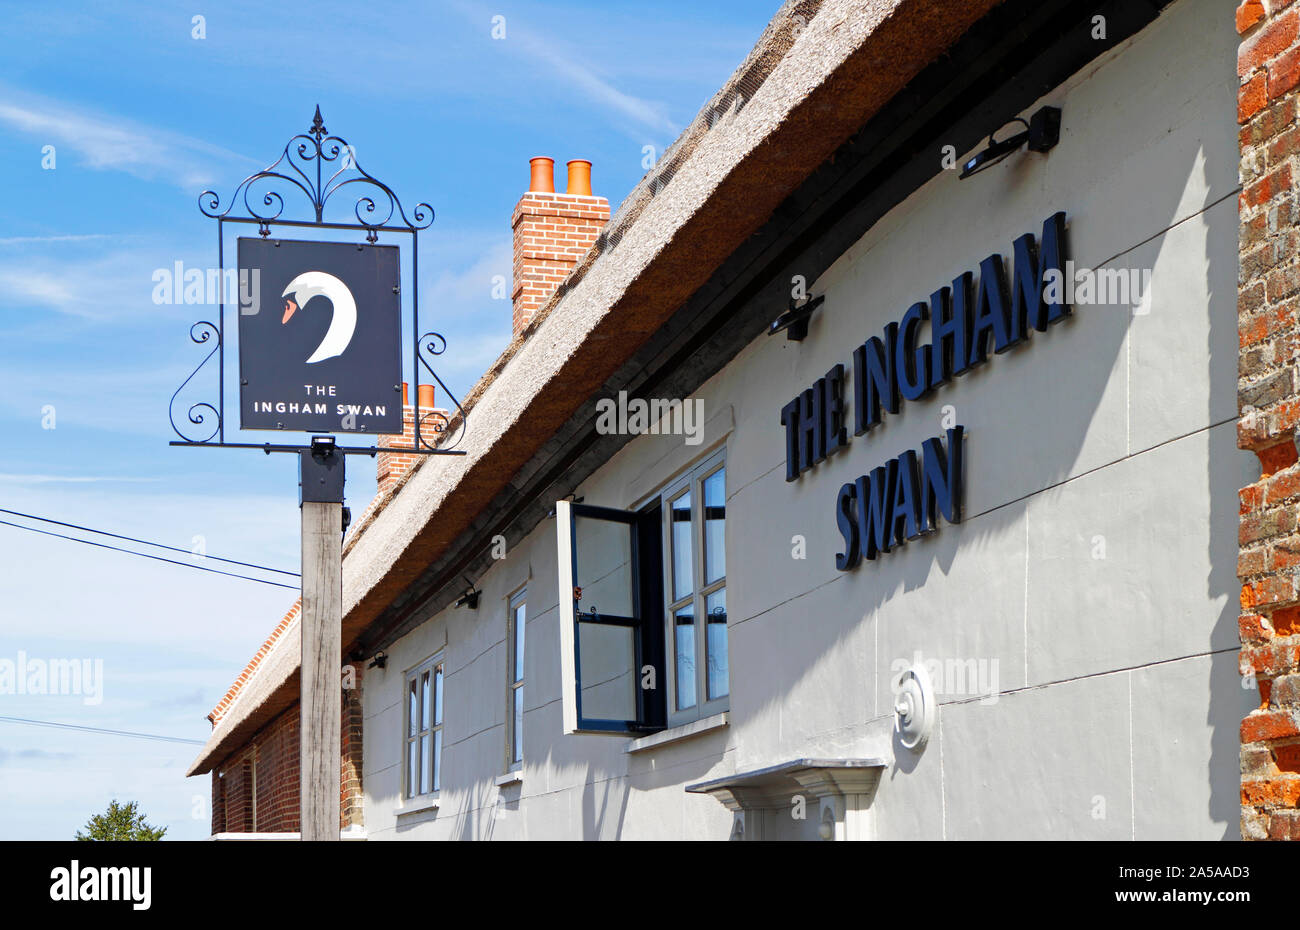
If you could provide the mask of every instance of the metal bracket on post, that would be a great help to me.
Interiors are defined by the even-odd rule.
[[[335,436],[312,436],[310,449],[299,451],[300,472],[299,493],[300,508],[304,503],[344,503],[345,454],[336,447]]]

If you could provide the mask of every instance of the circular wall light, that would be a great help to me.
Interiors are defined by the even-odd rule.
[[[902,674],[895,700],[895,727],[899,740],[906,749],[919,752],[927,742],[938,710],[928,673],[922,666],[913,666]]]

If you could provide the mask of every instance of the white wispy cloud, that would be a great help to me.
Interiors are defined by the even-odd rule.
[[[80,242],[113,238],[121,239],[126,237],[120,236],[111,236],[107,234],[80,234],[78,235],[55,235],[11,237],[0,237],[0,246],[14,246],[39,245],[51,243]]]
[[[164,180],[190,192],[220,177],[217,166],[233,161],[249,163],[253,160],[218,146],[171,131],[126,120],[111,114],[90,112],[59,101],[16,93],[8,88],[1,88],[0,123],[43,144],[53,144],[56,149],[56,171],[60,148],[72,150],[91,169],[121,171],[145,180]]]
[[[7,295],[6,303],[15,299],[53,308],[72,315],[91,319],[96,316],[90,308],[91,302],[89,296],[79,291],[64,278],[56,274],[20,268],[0,268],[0,291]]]
[[[0,473],[0,482],[7,482],[19,484],[38,484],[61,483],[76,484],[110,482],[141,483],[151,483],[160,480],[160,478],[117,476],[85,475],[23,474],[19,473]]]
[[[554,39],[537,33],[524,33],[519,40],[520,46],[531,57],[549,67],[555,74],[575,87],[595,103],[620,115],[638,129],[675,136],[680,132],[680,127],[667,116],[667,104],[638,97],[620,90],[594,70],[582,62],[582,56],[571,50],[558,48]]]
[[[556,37],[520,23],[518,18],[512,16],[507,25],[507,39],[510,48],[520,50],[534,61],[542,65],[558,78],[578,90],[595,104],[621,117],[629,134],[639,139],[646,132],[663,133],[675,138],[681,128],[667,116],[668,107],[666,103],[637,96],[622,90],[585,61],[591,56],[589,50],[580,50]],[[452,4],[460,14],[477,25],[490,23],[491,15],[481,8],[463,1]]]
[[[101,322],[122,316],[124,312],[136,313],[156,309],[150,300],[153,269],[166,266],[155,259],[151,262],[139,255],[118,252],[113,255],[78,261],[60,261],[51,257],[42,257],[0,265],[0,307],[41,307],[74,317]]]
[[[509,306],[508,299],[512,273],[513,248],[509,231],[503,222],[503,231],[499,234],[467,235],[473,249],[472,253],[464,256],[449,256],[430,281],[424,285],[429,296],[428,306],[441,309],[460,319],[468,311],[472,313],[486,304],[500,307],[502,302],[491,298],[496,278],[504,278],[507,292],[505,306]],[[505,319],[510,318],[508,309],[502,312]]]
[[[167,309],[154,303],[155,275],[160,270],[171,274],[176,261],[206,272],[206,265],[193,263],[204,256],[200,247],[188,243],[141,241],[140,237],[120,236],[57,237],[37,237],[0,252],[0,310],[28,311],[42,308],[93,322],[121,322]]]

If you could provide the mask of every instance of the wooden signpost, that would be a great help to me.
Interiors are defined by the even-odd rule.
[[[291,452],[299,455],[301,524],[300,833],[302,840],[340,840],[342,673],[342,538],[347,525],[344,504],[344,456],[396,452],[432,455],[464,455],[454,448],[464,436],[466,413],[425,357],[441,355],[447,343],[437,332],[420,334],[418,296],[418,231],[432,224],[433,208],[420,202],[409,217],[391,189],[359,168],[351,145],[326,131],[318,106],[311,129],[290,139],[278,161],[242,181],[223,209],[219,195],[207,190],[199,198],[201,212],[218,221],[218,279],[225,283],[225,223],[256,225],[259,237],[238,240],[238,303],[240,428],[313,433],[309,445],[225,441],[227,294],[223,291],[215,321],[198,321],[190,329],[191,340],[210,351],[172,396],[169,411],[178,446],[257,449],[266,452]],[[459,413],[460,431],[453,437],[444,432],[450,423],[445,413],[432,411],[415,416],[413,448],[338,445],[333,433],[394,434],[403,432],[402,295],[398,247],[377,243],[381,232],[410,235],[412,268],[409,376],[419,397],[421,367],[437,383]],[[364,233],[364,242],[295,241],[271,237],[272,226]],[[212,358],[216,357],[216,400],[177,405],[179,396]],[[352,211],[357,222],[326,221],[326,202],[344,187],[359,194]],[[315,218],[300,221],[282,217],[287,198],[308,197]]]
[[[339,803],[340,794],[342,566],[341,560],[344,456],[317,436],[312,451],[300,452],[302,577],[300,703],[300,827],[302,840],[338,840],[340,832]]]

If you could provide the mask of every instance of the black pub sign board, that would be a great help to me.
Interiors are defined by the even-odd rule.
[[[239,343],[241,428],[333,433],[401,434],[403,422],[401,396],[399,250],[396,246],[242,238],[238,239],[238,265],[240,274]]]

